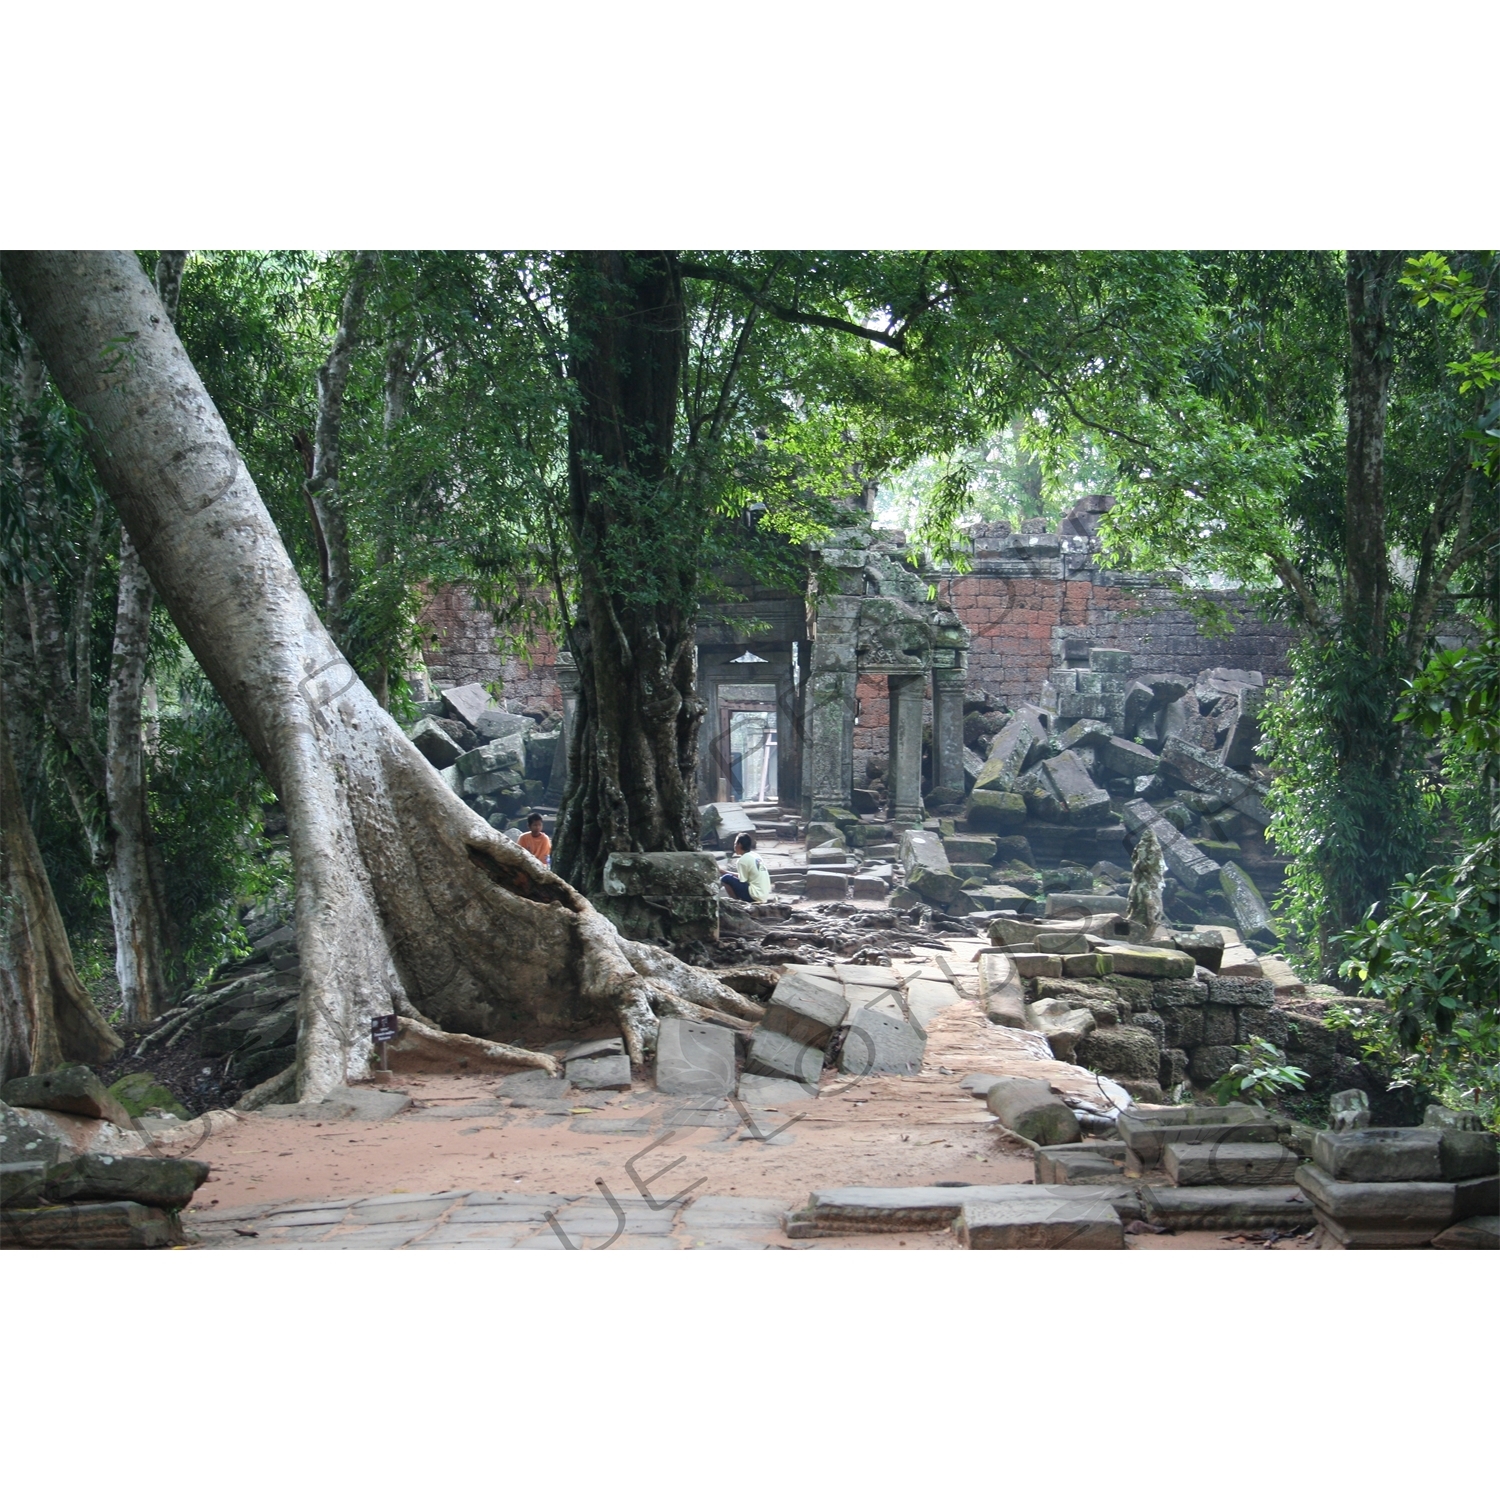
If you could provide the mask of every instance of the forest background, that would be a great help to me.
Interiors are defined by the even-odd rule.
[[[965,523],[1057,515],[1083,492],[1115,495],[1103,541],[1117,566],[1174,571],[1184,587],[1229,581],[1298,631],[1290,680],[1269,706],[1277,778],[1271,836],[1292,859],[1281,904],[1285,937],[1306,963],[1381,1005],[1346,1018],[1397,1081],[1494,1110],[1500,934],[1496,911],[1496,609],[1500,263],[1493,252],[589,252],[284,252],[141,252],[331,634],[380,702],[409,723],[419,609],[431,588],[460,579],[475,587],[519,649],[541,627],[565,638],[586,670],[575,783],[559,829],[558,868],[587,892],[613,849],[693,848],[691,637],[700,602],[730,569],[801,586],[803,544],[835,522],[828,500],[856,477],[879,485],[878,514],[907,532],[915,563],[965,568]],[[0,318],[4,360],[0,556],[6,577],[6,724],[26,804],[84,978],[126,1018],[139,1021],[244,946],[244,909],[289,900],[290,868],[265,835],[275,805],[247,744],[152,591],[90,465],[77,415],[59,398],[8,301]],[[138,770],[121,778],[121,746],[134,744]]]

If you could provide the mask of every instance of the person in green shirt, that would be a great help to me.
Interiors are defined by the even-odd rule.
[[[720,882],[731,895],[741,900],[757,903],[768,902],[772,893],[772,885],[768,869],[754,850],[754,837],[749,834],[741,834],[735,839],[736,874],[724,873]]]

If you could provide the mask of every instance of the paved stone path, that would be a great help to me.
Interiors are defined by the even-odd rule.
[[[447,1249],[451,1250],[686,1249],[762,1250],[788,1244],[781,1221],[788,1205],[771,1200],[718,1196],[683,1200],[455,1190],[430,1194],[399,1194],[277,1206],[257,1205],[191,1213],[191,1230],[203,1249]]]

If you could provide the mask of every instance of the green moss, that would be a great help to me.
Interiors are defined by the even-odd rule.
[[[150,1073],[143,1072],[124,1076],[109,1087],[109,1093],[119,1101],[133,1118],[149,1113],[168,1114],[184,1120],[192,1118],[191,1112],[164,1086],[158,1083]]]

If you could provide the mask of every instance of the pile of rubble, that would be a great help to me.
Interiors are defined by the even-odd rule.
[[[1098,1125],[1102,1134],[1085,1140],[1079,1111],[1069,1107],[1054,1086],[1038,1079],[977,1074],[962,1080],[965,1090],[984,1099],[1002,1129],[1032,1146],[1034,1183],[997,1185],[851,1186],[817,1191],[785,1220],[788,1236],[796,1239],[874,1232],[904,1233],[952,1229],[966,1249],[1124,1249],[1130,1235],[1204,1231],[1268,1245],[1294,1237],[1335,1247],[1500,1249],[1500,1190],[1495,1139],[1481,1130],[1477,1117],[1431,1106],[1421,1128],[1378,1130],[1348,1127],[1358,1113],[1335,1108],[1329,1130],[1317,1131],[1257,1106],[1126,1107]],[[1358,1104],[1369,1118],[1364,1095],[1352,1093],[1333,1102]]]
[[[930,820],[924,827],[941,835],[946,861],[902,846],[901,863],[906,885],[921,871],[916,889],[923,900],[962,915],[994,905],[994,885],[1025,891],[1024,881],[1043,866],[1072,870],[1074,889],[1117,890],[1128,845],[1150,826],[1167,858],[1167,900],[1183,917],[1232,920],[1248,939],[1270,936],[1269,913],[1246,864],[1274,877],[1282,866],[1263,844],[1269,769],[1255,760],[1256,718],[1265,687],[1261,674],[1214,667],[1191,679],[1168,673],[1133,674],[1128,652],[1093,648],[1087,669],[1069,669],[1042,690],[1040,703],[968,715],[965,726],[968,795],[962,820]]]
[[[563,716],[559,711],[511,702],[497,704],[481,683],[442,689],[439,698],[417,704],[423,715],[408,734],[454,792],[496,828],[504,831],[513,828],[517,820],[544,803],[555,806],[566,777],[566,752],[563,746]]]
[[[1476,1114],[1430,1106],[1421,1127],[1370,1129],[1368,1104],[1363,1095],[1353,1094],[1342,1100],[1354,1107],[1335,1113],[1334,1128],[1314,1136],[1310,1159],[1297,1167],[1294,1179],[1310,1201],[1321,1231],[1333,1242],[1347,1248],[1500,1248],[1500,1182],[1496,1143]]]
[[[1290,1039],[1287,1013],[1277,1008],[1275,980],[1262,976],[1260,962],[1232,929],[1158,930],[1148,942],[1133,934],[1121,910],[1037,920],[1000,916],[990,926],[991,949],[979,955],[979,972],[987,1014],[995,1023],[1041,1033],[1055,1057],[1116,1078],[1136,1100],[1155,1103],[1181,1093],[1189,1082],[1204,1088],[1222,1076],[1238,1060],[1235,1048],[1258,1036],[1284,1049]]]
[[[131,1117],[116,1091],[108,1090],[87,1066],[72,1065],[48,1073],[11,1079],[0,1091],[0,1241],[10,1248],[162,1248],[182,1241],[178,1216],[210,1173],[207,1163],[157,1154],[134,1154],[172,1140],[172,1135],[194,1129],[169,1116],[155,1122]]]

